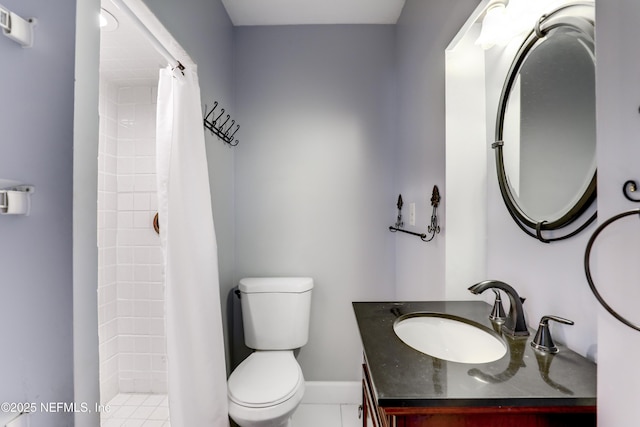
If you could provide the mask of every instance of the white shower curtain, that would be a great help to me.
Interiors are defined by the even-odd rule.
[[[219,287],[216,238],[213,222],[201,107],[199,86],[196,67],[192,65],[181,71],[167,68],[160,71],[157,108],[157,170],[160,234],[164,256],[165,278],[165,303],[170,420],[172,427],[223,427],[229,426],[226,385],[226,375]]]

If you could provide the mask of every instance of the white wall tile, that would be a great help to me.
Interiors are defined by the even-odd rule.
[[[118,227],[123,230],[133,228],[134,224],[134,213],[130,210],[120,210],[117,214]]]
[[[155,162],[155,158],[150,156],[144,156],[140,157],[135,157],[135,169],[137,173],[146,174],[155,174],[156,165]]]
[[[134,316],[134,301],[120,299],[117,304],[117,312],[118,316],[123,317],[130,317]]]
[[[150,195],[147,193],[134,193],[134,201],[133,199],[134,207],[133,205],[134,210],[139,211],[148,211],[150,206]]]
[[[119,350],[121,354],[128,353],[133,353],[135,350],[135,339],[133,336],[127,335],[123,335],[119,336]]]
[[[139,282],[148,282],[150,279],[150,267],[147,265],[135,265],[134,268],[134,281]]]
[[[117,286],[117,290],[118,298],[121,299],[132,299],[133,297],[133,288],[134,284],[130,282],[118,282]]]
[[[163,337],[151,337],[151,352],[155,354],[164,354],[166,350],[166,339]]]
[[[136,140],[124,139],[120,139],[118,142],[118,157],[131,157],[135,156],[135,150]]]
[[[156,150],[156,143],[155,138],[145,138],[136,140],[135,155],[140,156],[155,156]]]
[[[121,87],[118,91],[118,97],[117,101],[119,105],[126,104],[131,104],[135,103],[135,99],[134,90],[132,87]]]
[[[155,132],[157,88],[152,86],[130,86],[118,88],[111,84],[103,83],[108,93],[101,94],[101,121],[99,169],[99,239],[101,246],[99,253],[100,271],[99,313],[101,334],[111,340],[101,340],[101,367],[106,369],[101,375],[101,391],[112,390],[123,392],[166,392],[166,371],[165,354],[162,252],[157,234],[153,231],[152,222],[157,206],[155,163]],[[110,288],[101,288],[110,283]],[[106,357],[108,365],[102,362]]]
[[[133,228],[148,228],[151,223],[152,219],[150,219],[150,211],[147,209],[133,212]],[[141,259],[136,259],[137,262],[144,263],[148,263]],[[142,245],[138,247],[143,247]]]
[[[120,210],[133,210],[134,206],[134,198],[133,194],[129,193],[120,193],[118,194],[117,195],[117,204]]]
[[[134,157],[119,157],[117,161],[117,172],[119,176],[124,175],[134,175],[135,171],[136,162]]]
[[[117,278],[119,282],[122,281],[132,281],[134,280],[134,276],[133,272],[134,270],[133,265],[121,264],[119,266],[118,264],[117,274]],[[135,293],[135,288],[134,291]]]
[[[148,300],[149,298],[149,285],[145,283],[140,282],[136,282],[133,289],[134,299],[139,300]]]
[[[135,191],[148,192],[155,192],[157,187],[157,182],[155,174],[135,174],[135,181],[134,185]]]
[[[134,103],[139,104],[146,105],[152,103],[152,87],[134,87],[133,90],[134,99]]]
[[[135,105],[131,104],[120,104],[118,107],[117,117],[117,121],[119,125],[121,130],[122,127],[130,128],[135,124],[136,118],[136,109]],[[118,132],[118,138],[120,139],[124,136]]]
[[[164,301],[164,288],[162,283],[152,283],[149,287],[149,299],[153,301]]]
[[[139,354],[149,354],[151,349],[151,336],[139,336],[141,337],[136,337],[135,342],[135,352]],[[146,360],[148,360],[148,364],[143,366],[141,369],[146,370],[150,368],[153,369],[152,358],[150,357]]]

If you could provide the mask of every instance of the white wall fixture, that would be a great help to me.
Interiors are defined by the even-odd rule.
[[[3,215],[9,214],[18,215],[28,215],[30,210],[30,197],[35,190],[35,186],[20,184],[16,182],[7,180],[0,180],[0,214]]]
[[[18,43],[24,48],[29,48],[33,46],[34,40],[34,31],[37,21],[34,17],[27,20],[24,19],[0,5],[0,27],[2,28],[4,35]]]
[[[508,0],[496,0],[489,3],[484,13],[484,17],[481,18],[482,26],[480,35],[476,41],[476,44],[480,45],[483,49],[488,49],[494,46],[501,35],[505,26],[508,24],[507,9]]]
[[[482,30],[475,43],[486,50],[491,48],[495,45],[506,45],[515,37],[524,33],[532,28],[536,21],[551,4],[551,11],[555,4],[560,5],[561,2],[553,0],[549,2],[534,2],[527,0],[491,0],[486,5],[483,11],[478,15],[477,22],[482,22]]]

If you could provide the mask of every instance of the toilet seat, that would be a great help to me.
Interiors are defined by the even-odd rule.
[[[241,406],[252,408],[263,408],[278,405],[288,400],[295,395],[304,379],[300,368],[294,356],[292,351],[256,351],[243,361],[232,373],[228,380],[228,395],[230,400]]]

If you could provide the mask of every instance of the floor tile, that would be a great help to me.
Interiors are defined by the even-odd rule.
[[[126,406],[121,406],[113,413],[112,418],[126,419],[130,418],[137,408],[137,406],[132,406],[124,405]]]
[[[341,413],[341,427],[358,427],[362,426],[362,420],[358,418],[360,414],[359,405],[340,405]]]
[[[108,404],[109,411],[104,411],[101,416],[101,427],[170,427],[168,401],[167,395],[158,395],[124,393],[116,395]],[[358,405],[348,404],[339,405],[335,404],[302,404],[297,409],[292,418],[292,427],[359,427],[362,421],[358,419],[359,412]]]
[[[130,417],[132,419],[140,419],[145,420],[150,418],[150,415],[158,408],[156,408],[152,406],[139,406]]]
[[[292,418],[292,427],[341,427],[341,414],[339,405],[307,404],[303,404],[298,407]]]
[[[144,406],[157,406],[161,405],[166,398],[166,396],[162,395],[148,395],[144,402],[141,404]]]
[[[126,404],[128,406],[140,406],[148,397],[148,395],[144,394],[135,394],[133,395],[132,395],[127,399]]]
[[[169,409],[165,407],[158,407],[153,410],[153,411],[148,418],[148,419],[153,420],[160,420],[165,421],[169,419]]]

